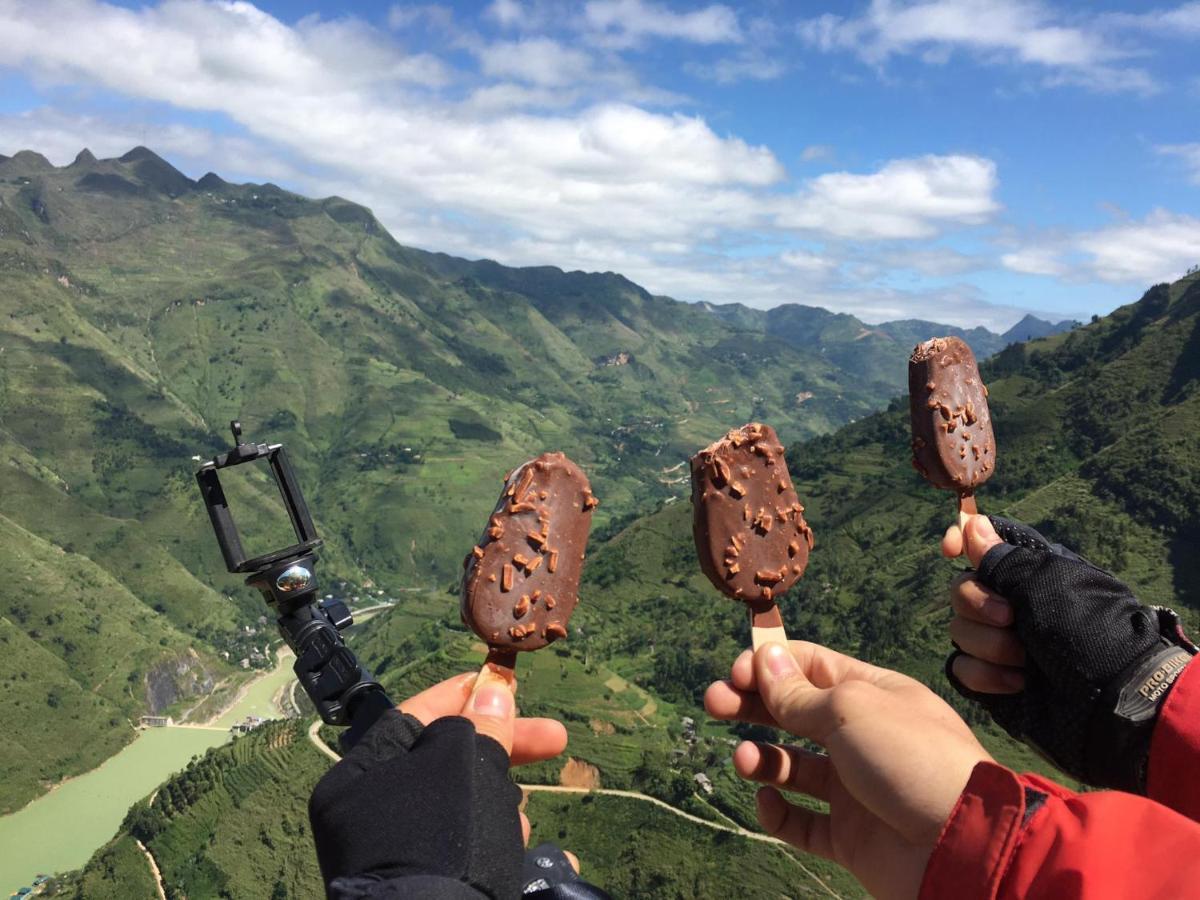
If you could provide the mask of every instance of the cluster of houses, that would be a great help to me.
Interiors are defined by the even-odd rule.
[[[683,741],[687,744],[687,749],[681,749],[673,751],[673,755],[681,757],[687,754],[695,745],[698,739],[695,723],[693,717],[683,716],[681,720]],[[702,772],[698,772],[692,777],[697,789],[708,795],[713,794],[714,788],[709,776]]]
[[[242,721],[231,726],[230,731],[235,734],[245,734],[267,721],[264,717],[249,715]]]

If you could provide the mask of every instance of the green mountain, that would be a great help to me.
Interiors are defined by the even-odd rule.
[[[348,581],[347,592],[444,588],[456,578],[458,559],[474,539],[502,472],[546,448],[564,449],[586,467],[603,502],[597,530],[608,533],[686,490],[682,459],[736,422],[774,420],[786,440],[813,437],[883,406],[901,384],[892,343],[858,340],[854,326],[828,330],[817,353],[799,330],[766,330],[717,317],[705,308],[651,295],[620,275],[509,268],[401,247],[362,206],[337,198],[310,200],[269,185],[231,185],[212,173],[193,181],[144,147],[101,161],[86,150],[63,168],[28,150],[0,160],[0,459],[0,525],[16,590],[0,602],[2,714],[15,725],[0,742],[0,813],[19,806],[65,775],[87,769],[130,738],[139,713],[182,713],[211,690],[231,690],[243,675],[228,662],[267,663],[257,600],[224,571],[191,477],[196,461],[227,446],[226,422],[241,417],[251,438],[287,441],[326,542],[325,578]],[[278,534],[274,489],[259,473],[229,487],[250,551]]]
[[[1145,602],[1173,604],[1193,626],[1199,612],[1196,509],[1200,492],[1200,275],[1151,289],[1141,300],[1068,334],[1008,348],[985,367],[999,448],[997,473],[979,495],[983,510],[1017,516],[1080,550],[1133,584]],[[703,718],[698,695],[749,640],[741,608],[715,594],[695,565],[687,504],[665,501],[661,508],[593,544],[571,641],[521,660],[521,703],[525,713],[555,715],[567,722],[574,770],[590,768],[603,787],[636,790],[715,824],[754,825],[752,789],[735,778],[728,765],[730,741],[762,729],[726,728]],[[909,672],[929,683],[961,711],[997,758],[1015,767],[1048,771],[1045,764],[990,725],[985,715],[949,691],[940,670],[948,649],[946,585],[960,565],[940,559],[937,539],[954,516],[954,501],[928,487],[909,466],[907,401],[900,397],[884,410],[837,432],[792,445],[788,460],[818,539],[806,576],[782,604],[790,632]],[[699,825],[676,844],[678,817],[642,800],[594,796],[589,800],[535,792],[528,808],[536,834],[579,851],[587,872],[627,896],[693,896],[707,860],[745,853],[735,870],[744,881],[731,887],[747,895],[825,895],[816,878],[845,898],[862,895],[845,874],[817,860],[790,854],[778,886],[780,858],[739,838]],[[457,624],[453,597],[429,592],[357,629],[350,642],[398,696],[478,664],[483,648]],[[166,827],[176,852],[197,873],[214,857],[186,817]],[[270,818],[294,819],[306,801],[303,778],[289,795],[274,795]],[[560,761],[521,771],[522,781],[551,784],[567,776]],[[307,836],[299,832],[285,848],[295,874],[309,864]],[[124,838],[95,857],[82,877],[98,880]],[[702,771],[713,782],[712,795],[696,790],[692,776]],[[630,864],[651,877],[645,890],[629,881]],[[671,834],[661,846],[646,835]]]
[[[1200,279],[1193,277],[1151,289],[1140,301],[1068,334],[1008,348],[982,367],[990,387],[999,453],[996,474],[979,494],[981,510],[1015,516],[1043,528],[1133,583],[1147,601],[1180,606],[1188,615],[1200,608],[1195,549],[1200,539],[1193,510],[1200,497],[1200,389]],[[898,399],[886,410],[825,436],[791,446],[788,461],[818,541],[805,576],[783,606],[792,633],[828,643],[938,680],[945,647],[945,585],[958,564],[941,561],[936,542],[953,517],[953,498],[929,488],[909,466],[907,399]],[[711,638],[737,612],[718,599],[693,565],[687,506],[674,504],[636,522],[593,554],[586,573],[593,589],[580,617],[605,631],[595,653],[630,655],[642,666],[646,685],[668,695],[684,695],[723,667],[733,646],[743,644],[743,623],[728,646]],[[640,632],[634,610],[651,603],[666,616],[666,635]]]

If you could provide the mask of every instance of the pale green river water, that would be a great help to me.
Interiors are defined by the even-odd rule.
[[[183,727],[144,729],[133,742],[92,771],[72,779],[13,814],[0,818],[0,897],[6,897],[21,886],[29,885],[35,874],[59,872],[81,867],[99,847],[113,837],[131,804],[150,794],[171,774],[185,767],[191,758],[230,740],[229,726],[251,714],[271,719],[281,715],[271,702],[274,695],[294,678],[291,667],[294,657],[285,656],[273,671],[255,680],[241,699],[208,729]]]

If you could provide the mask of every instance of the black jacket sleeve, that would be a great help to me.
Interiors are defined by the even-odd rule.
[[[508,776],[509,757],[494,739],[478,736],[469,720],[456,717],[439,719],[424,729],[416,719],[393,710],[385,713],[356,746],[319,781],[310,800],[309,811],[319,862],[329,897],[334,900],[404,898],[509,900],[520,895],[523,852],[519,813],[520,791]]]

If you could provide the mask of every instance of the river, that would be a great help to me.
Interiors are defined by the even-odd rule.
[[[67,781],[15,813],[0,818],[0,897],[30,883],[35,874],[59,872],[81,867],[97,849],[114,836],[130,805],[154,791],[170,774],[184,768],[191,758],[232,739],[228,727],[250,715],[273,719],[281,714],[272,704],[273,697],[294,678],[291,666],[295,658],[288,653],[279,656],[276,668],[251,682],[233,705],[207,727],[185,726],[144,729],[133,742],[95,769]]]

